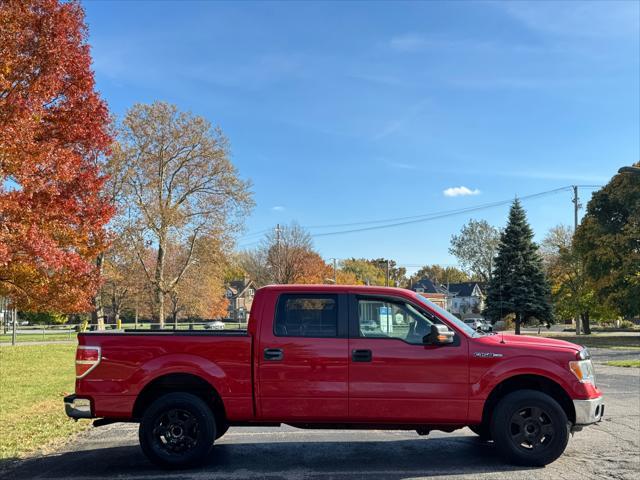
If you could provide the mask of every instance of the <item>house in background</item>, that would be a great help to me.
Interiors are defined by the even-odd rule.
[[[252,304],[255,294],[255,283],[247,278],[242,279],[244,280],[235,280],[230,282],[226,290],[226,297],[229,301],[228,310],[228,318],[235,322],[246,323]]]
[[[475,316],[476,317],[480,315],[485,306],[484,302],[485,296],[482,290],[480,283],[476,282],[449,283],[448,288],[450,295],[448,310],[460,318],[463,318]]]
[[[434,282],[430,279],[425,277],[412,284],[411,289],[412,290],[422,295],[429,300],[443,308],[448,309],[450,293],[445,287]]]

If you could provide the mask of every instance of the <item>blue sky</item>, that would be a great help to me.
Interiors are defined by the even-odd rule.
[[[121,116],[136,102],[168,101],[220,125],[232,143],[232,159],[243,177],[252,180],[256,206],[238,243],[252,247],[258,232],[294,220],[318,235],[352,228],[315,226],[355,223],[460,209],[572,185],[605,184],[619,167],[640,160],[640,3],[635,1],[577,2],[303,2],[85,2],[98,88],[115,115]],[[448,253],[449,239],[471,217],[503,227],[509,206],[501,207],[391,228],[313,238],[323,257],[390,257],[405,265],[457,263]],[[574,222],[570,191],[523,201],[538,240],[554,225]],[[580,191],[585,204],[593,188]]]

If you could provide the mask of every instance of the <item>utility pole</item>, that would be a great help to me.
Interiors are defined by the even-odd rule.
[[[578,186],[574,185],[573,187],[572,185],[573,191],[573,197],[572,202],[574,205],[574,234],[577,229],[578,223],[578,212],[582,205],[579,202],[578,190]]]
[[[386,263],[386,286],[389,287],[390,285],[390,262],[387,258]]]
[[[334,285],[337,285],[337,259],[335,258],[333,258],[333,267],[334,281]]]
[[[579,202],[578,189],[578,185],[573,185],[573,197],[572,202],[574,205],[574,235],[577,230],[578,222],[578,213],[580,207],[581,209],[581,205]],[[575,319],[576,335],[580,335],[582,329],[580,316],[576,315]]]

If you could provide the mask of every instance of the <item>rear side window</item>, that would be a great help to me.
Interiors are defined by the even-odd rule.
[[[274,324],[274,335],[284,337],[338,337],[338,302],[337,295],[305,294],[284,294],[279,297]]]

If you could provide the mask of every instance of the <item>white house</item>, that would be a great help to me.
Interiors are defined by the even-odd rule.
[[[479,315],[485,307],[484,302],[485,296],[478,282],[464,282],[460,283],[449,284],[449,310],[456,315],[461,318]]]

